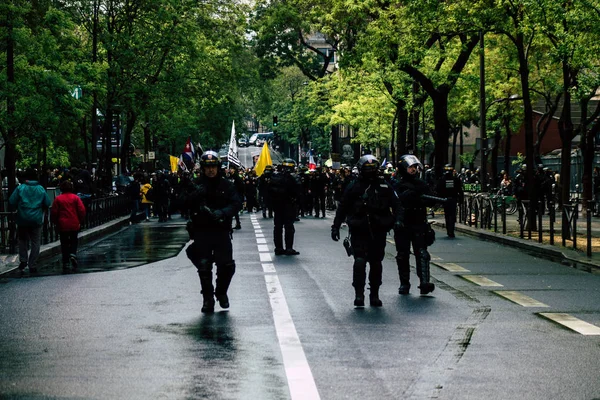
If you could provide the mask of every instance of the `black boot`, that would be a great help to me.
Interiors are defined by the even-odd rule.
[[[203,297],[203,305],[200,312],[206,313],[210,313],[214,312],[215,301],[214,298],[214,288],[212,282],[212,274],[209,276],[201,276],[200,279],[202,290],[201,292]]]
[[[364,307],[365,303],[364,302],[364,289],[355,289],[355,295],[354,306],[356,307],[360,307],[360,308]]]
[[[401,283],[401,285],[399,289],[399,294],[402,295],[408,295],[410,291],[411,285],[408,283]]]
[[[371,287],[370,296],[369,294],[370,301],[370,305],[373,307],[382,307],[382,302],[379,298],[379,287]]]
[[[432,283],[428,282],[421,282],[420,287],[419,285],[421,295],[425,295],[430,293],[434,291],[435,287],[436,286]]]

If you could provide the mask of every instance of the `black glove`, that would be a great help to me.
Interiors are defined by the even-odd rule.
[[[394,225],[394,230],[396,230],[404,228],[404,224],[403,221],[399,220],[397,220]]]
[[[224,213],[220,210],[216,210],[212,211],[212,216],[213,220],[218,221],[223,219]]]
[[[337,241],[339,241],[340,237],[340,231],[339,227],[332,225],[331,230],[331,236],[332,240]]]

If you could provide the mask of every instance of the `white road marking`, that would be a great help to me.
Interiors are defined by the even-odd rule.
[[[542,316],[568,328],[583,335],[600,335],[600,327],[591,324],[570,315],[565,313],[538,313]]]
[[[503,285],[480,275],[461,275],[462,278],[480,286],[495,287],[503,287]]]
[[[259,252],[259,255],[261,263],[264,262],[271,262],[272,260],[270,253],[266,252]]]
[[[257,240],[257,244],[265,244],[267,243],[265,238],[264,237],[262,238],[258,238],[257,236],[256,242]]]
[[[261,252],[269,252],[269,250],[268,245],[264,244],[265,245],[258,245],[258,251]]]
[[[434,262],[433,264],[438,266],[450,272],[470,272],[470,271],[464,268],[459,265],[454,263],[450,263]]]
[[[495,293],[515,303],[525,307],[549,307],[549,306],[534,299],[530,297],[516,291],[504,291],[500,290],[498,291],[492,291]]]
[[[280,282],[276,274],[267,274],[265,277],[266,284],[272,309],[276,332],[279,342],[291,397],[294,400],[300,399],[317,400],[320,398],[312,373],[301,344],[284,295],[282,289]],[[263,264],[263,268],[264,272],[271,272],[270,267],[266,267],[267,264]]]

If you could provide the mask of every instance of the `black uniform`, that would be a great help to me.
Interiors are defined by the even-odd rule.
[[[197,188],[188,198],[188,207],[191,212],[188,228],[191,238],[195,241],[186,249],[187,256],[197,268],[200,279],[204,301],[203,312],[211,312],[214,308],[214,295],[216,295],[222,307],[228,308],[227,290],[235,271],[235,263],[232,257],[231,227],[232,219],[241,208],[241,201],[233,185],[227,180],[219,175],[211,180],[205,176],[199,177]],[[213,288],[212,271],[213,262],[217,266],[216,288]]]
[[[266,169],[263,173],[258,179],[258,189],[260,204],[262,211],[263,218],[273,218],[273,209],[272,202],[270,196],[269,189],[273,173],[272,169]]]
[[[446,170],[444,176],[437,182],[436,191],[437,195],[448,200],[443,205],[445,217],[446,229],[448,237],[453,238],[455,237],[455,227],[457,215],[457,204],[462,198],[464,194],[462,186],[462,183],[459,178],[454,175],[452,168]]]
[[[400,161],[399,172],[399,179],[394,181],[393,185],[404,209],[403,227],[394,228],[394,238],[397,251],[396,258],[401,286],[399,290],[399,294],[408,294],[410,287],[410,267],[409,260],[411,243],[415,256],[418,276],[420,281],[421,294],[426,294],[434,290],[435,286],[430,281],[429,263],[431,258],[426,247],[432,243],[431,236],[431,229],[427,221],[427,207],[434,206],[436,201],[424,199],[423,195],[432,195],[430,187],[426,181],[406,172],[406,166],[402,166],[402,161]],[[419,162],[415,156],[405,156],[409,164],[414,161]]]
[[[370,306],[381,306],[382,304],[379,298],[379,288],[382,283],[382,262],[384,258],[387,232],[402,219],[401,204],[391,186],[384,180],[377,176],[378,161],[372,156],[368,155],[362,157],[360,162],[367,156],[366,163],[377,163],[375,169],[367,174],[361,172],[360,176],[349,184],[342,196],[332,227],[332,238],[337,241],[339,237],[339,230],[344,220],[348,224],[352,249],[354,258],[353,271],[353,285],[356,295],[354,305],[360,307],[364,306],[364,290],[366,282],[366,267],[369,262]]]
[[[328,178],[326,174],[322,172],[319,167],[313,175],[311,181],[311,191],[313,200],[314,212],[316,218],[320,217],[319,216],[319,212],[321,212],[321,218],[325,218],[325,207],[326,189],[328,186]]]
[[[297,211],[296,204],[301,188],[296,178],[291,172],[291,170],[274,173],[271,179],[269,194],[272,200],[274,215],[274,238],[275,254],[280,255],[284,254],[289,255],[295,255],[300,254],[293,247],[295,230],[294,225]],[[282,238],[284,229],[285,227],[285,238]],[[285,239],[285,250],[283,248]]]

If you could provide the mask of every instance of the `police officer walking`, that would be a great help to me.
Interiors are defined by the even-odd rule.
[[[433,243],[432,236],[433,232],[427,222],[427,207],[435,205],[438,201],[426,198],[432,195],[430,187],[426,181],[418,177],[418,172],[423,166],[415,155],[405,155],[400,158],[398,165],[399,179],[395,180],[393,185],[404,209],[404,226],[394,228],[394,238],[397,251],[396,258],[400,281],[399,294],[408,294],[410,290],[410,267],[409,260],[411,243],[415,254],[417,274],[420,280],[420,294],[427,294],[433,291],[435,287],[430,281],[430,256],[426,248]]]
[[[220,159],[217,153],[213,151],[206,151],[200,158],[201,174],[197,182],[196,190],[187,198],[191,221],[187,225],[193,243],[188,247],[186,252],[188,257],[197,268],[201,284],[203,299],[202,312],[209,313],[214,311],[215,301],[215,295],[220,306],[225,309],[229,308],[229,301],[227,293],[231,280],[235,272],[235,263],[233,256],[231,229],[232,219],[241,208],[241,201],[233,184],[220,174]],[[216,289],[213,285],[213,278],[212,273],[213,263],[216,263]]]
[[[331,236],[334,241],[340,240],[340,227],[343,222],[347,222],[349,228],[351,249],[349,253],[354,255],[353,274],[353,286],[355,290],[354,307],[364,307],[364,290],[366,282],[366,267],[369,263],[370,305],[374,307],[382,307],[382,302],[379,297],[379,289],[382,283],[382,262],[384,258],[387,232],[396,225],[402,226],[402,209],[399,201],[391,186],[382,178],[378,177],[379,161],[372,155],[363,155],[358,162],[359,177],[350,183],[342,196],[331,230]]]
[[[262,214],[263,218],[273,218],[273,211],[272,202],[270,198],[269,189],[274,170],[272,165],[266,165],[263,173],[258,179],[258,189],[260,202],[260,206],[262,210]]]
[[[295,170],[296,164],[294,160],[287,158],[281,163],[281,171],[273,174],[269,188],[269,192],[273,206],[274,216],[274,248],[275,255],[296,255],[301,254],[293,248],[295,231],[294,224],[297,212],[296,207],[297,200],[300,196],[301,187],[293,173]],[[283,239],[283,233],[285,227],[285,236]],[[284,247],[284,239],[285,241],[285,250]]]
[[[439,196],[448,199],[443,205],[447,235],[450,239],[455,237],[455,227],[457,215],[457,204],[459,200],[461,200],[464,194],[461,181],[454,173],[454,168],[448,163],[444,168],[444,175],[437,183],[436,192]]]

